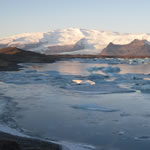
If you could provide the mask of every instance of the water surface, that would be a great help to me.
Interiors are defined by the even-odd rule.
[[[149,150],[150,144],[150,101],[149,97],[150,89],[150,68],[149,59],[126,60],[122,59],[75,59],[67,61],[62,61],[51,64],[23,64],[23,70],[16,72],[0,72],[0,122],[27,134],[37,136],[43,138],[52,139],[60,141],[67,141],[75,143],[81,143],[95,146],[99,150],[111,150],[116,149],[127,150]]]

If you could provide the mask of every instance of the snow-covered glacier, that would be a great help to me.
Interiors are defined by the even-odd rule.
[[[62,29],[52,30],[48,32],[26,33],[20,34],[9,37],[1,38],[0,41],[0,48],[7,47],[9,46],[16,47],[31,51],[42,53],[47,53],[48,50],[50,54],[52,48],[54,50],[52,53],[58,52],[56,53],[62,53],[66,52],[70,54],[72,53],[75,54],[79,53],[84,54],[96,54],[101,52],[103,48],[105,48],[111,41],[115,44],[127,44],[134,40],[134,39],[145,40],[150,41],[150,34],[142,33],[144,34],[132,34],[122,33],[107,31],[103,31],[87,29],[73,28],[69,28],[65,29]],[[60,46],[63,46],[63,51],[62,49]]]

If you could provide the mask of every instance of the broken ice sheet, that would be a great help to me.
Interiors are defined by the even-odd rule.
[[[135,140],[150,140],[150,136],[144,135],[145,136],[134,137]]]
[[[118,67],[106,66],[108,67],[93,67],[88,69],[89,72],[98,71],[100,70],[105,73],[119,73],[120,72],[120,68]]]
[[[90,111],[94,111],[107,112],[117,112],[120,110],[116,109],[103,107],[96,104],[80,104],[76,105],[70,106],[73,107],[71,108],[85,110]]]
[[[71,81],[79,85],[84,84],[91,85],[95,85],[95,82],[90,80],[79,80],[75,79]]]

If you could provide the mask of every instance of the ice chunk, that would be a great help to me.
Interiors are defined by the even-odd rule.
[[[106,76],[98,74],[94,74],[92,73],[89,77],[88,75],[88,79],[94,81],[104,81],[105,78],[108,78],[108,76]]]
[[[22,137],[30,137],[20,132],[15,129],[11,128],[6,125],[4,125],[0,124],[0,131],[13,135],[19,136]]]
[[[147,79],[145,76],[144,80],[150,81],[150,78],[147,77]]]
[[[138,140],[150,140],[150,136],[143,135],[145,136],[136,137],[133,139]]]
[[[121,136],[125,134],[125,131],[119,131],[118,135],[119,134]]]
[[[144,85],[141,85],[139,88],[140,91],[144,93],[150,93],[150,85],[148,84]]]
[[[120,68],[119,67],[115,67],[109,66],[107,67],[102,67],[101,70],[105,73],[119,73],[120,72]]]
[[[79,85],[84,84],[95,85],[95,82],[90,80],[72,80],[73,82]]]
[[[120,114],[121,117],[126,117],[131,116],[131,114],[123,112],[123,113]]]
[[[72,143],[64,141],[57,143],[62,145],[62,150],[96,150],[96,147],[95,147],[91,145],[80,144]]]
[[[108,108],[103,107],[96,104],[78,104],[80,105],[75,105],[71,106],[72,108],[77,109],[87,110],[91,111],[95,111],[108,112],[115,112],[120,111],[118,109],[114,109]]]
[[[120,68],[118,67],[106,66],[108,67],[93,67],[88,69],[89,72],[99,71],[99,70],[105,73],[119,73],[120,72]]]
[[[102,69],[102,67],[92,67],[87,69],[89,70],[87,71],[91,72],[98,71]]]
[[[140,58],[138,59],[128,59],[126,60],[128,64],[133,65],[144,64],[148,64],[150,60],[149,59],[149,58],[142,59]]]
[[[0,114],[2,114],[3,113],[6,106],[6,101],[1,101],[0,104]]]

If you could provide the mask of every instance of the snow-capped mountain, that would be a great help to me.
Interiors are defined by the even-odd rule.
[[[129,43],[135,39],[144,40],[150,41],[150,34],[126,34],[114,32],[103,31],[86,29],[72,28],[67,28],[69,29],[64,29],[54,30],[44,33],[45,32],[35,33],[25,33],[5,38],[1,38],[0,41],[0,48],[11,46],[12,47],[16,47],[31,51],[50,54],[53,53],[81,53],[79,52],[84,53],[90,52],[92,54],[99,53],[111,42],[115,44],[121,44],[121,45]]]

